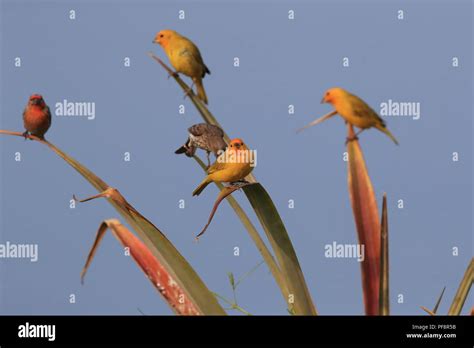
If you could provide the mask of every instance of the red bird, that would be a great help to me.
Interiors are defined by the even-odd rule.
[[[34,135],[42,139],[44,139],[45,134],[51,126],[51,113],[49,108],[46,104],[42,96],[38,94],[33,94],[29,99],[28,103],[23,113],[24,126],[26,130],[23,134],[26,139],[28,135]]]

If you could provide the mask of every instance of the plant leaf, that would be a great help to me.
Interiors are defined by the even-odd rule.
[[[307,125],[297,130],[297,133],[299,133],[306,129],[323,122],[324,121],[332,117],[337,114],[337,111],[331,111],[325,115],[311,122]]]
[[[201,313],[206,314],[222,315],[226,314],[224,310],[220,305],[215,297],[209,290],[199,276],[179,252],[169,241],[159,229],[132,207],[118,191],[109,187],[106,183],[77,161],[63,152],[51,143],[45,140],[40,139],[34,136],[30,136],[30,138],[46,145],[75,169],[100,192],[108,192],[106,193],[117,192],[111,197],[104,196],[122,216],[138,235],[140,238],[161,264],[169,271],[171,276],[177,281],[179,285]],[[23,133],[6,131],[0,130],[0,134],[7,134],[23,137]]]
[[[245,184],[243,185],[233,185],[225,187],[220,191],[217,197],[209,217],[207,223],[202,230],[196,237],[196,241],[197,240],[205,233],[211,222],[216,212],[218,207],[224,198],[225,198],[230,195],[235,191],[245,186]]]
[[[229,203],[233,208],[240,219],[246,228],[268,266],[280,289],[280,290],[287,302],[290,294],[289,289],[290,278],[285,277],[279,265],[276,264],[272,255],[263,241],[255,227],[251,224],[250,220],[238,203],[231,195],[227,197]],[[206,122],[218,126],[223,129],[216,119],[207,108],[194,93],[189,93],[190,87],[176,74],[159,58],[150,52],[149,55],[163,67],[175,80],[189,97],[205,121]],[[257,182],[253,174],[251,173],[244,179],[250,183],[255,183]],[[312,309],[312,314],[317,314],[316,310],[311,300],[310,300]],[[194,157],[205,171],[205,167],[198,158],[195,155]],[[228,143],[230,138],[224,131],[224,138]],[[222,184],[217,184],[218,187],[222,190]],[[305,285],[306,292],[309,294],[306,284]]]
[[[472,258],[466,270],[462,280],[456,293],[452,303],[448,311],[448,315],[460,315],[464,304],[466,300],[471,287],[473,282],[474,274],[474,258]]]
[[[86,263],[81,274],[82,282],[91,263],[99,245],[106,231],[110,229],[114,235],[124,247],[128,248],[132,257],[136,262],[174,312],[181,315],[198,315],[202,314],[194,305],[192,301],[187,296],[185,292],[181,289],[176,281],[154,256],[148,248],[124,226],[117,219],[110,219],[102,222],[98,230],[96,238],[88,256]]]
[[[446,289],[446,287],[444,287],[436,303],[432,312],[435,314],[437,313],[438,309],[443,297],[444,293]]]
[[[287,301],[289,294],[288,288],[284,277],[272,254],[271,253],[252,222],[238,202],[232,195],[228,195],[226,198],[229,204],[234,210],[237,216],[244,226],[262,256],[274,278],[282,294],[283,298]],[[192,156],[205,172],[207,172],[207,168],[203,161],[197,156]],[[224,189],[224,185],[220,183],[214,183],[220,191]]]
[[[243,189],[257,216],[269,240],[278,262],[278,264],[287,282],[289,292],[294,298],[293,306],[289,303],[290,307],[293,307],[296,314],[303,315],[316,315],[317,313],[307,286],[296,254],[288,234],[275,206],[267,192],[259,182],[254,184],[246,186]]]
[[[379,304],[380,272],[380,233],[381,229],[377,204],[371,181],[368,174],[363,154],[359,145],[358,140],[355,139],[347,142],[348,162],[348,180],[349,194],[358,235],[359,244],[365,245],[365,258],[361,265],[362,282],[365,310],[366,315],[377,315]],[[354,137],[354,131],[352,125],[348,124],[349,133],[348,138],[350,139]]]
[[[388,222],[387,201],[387,197],[385,192],[383,198],[382,208],[381,229],[381,257],[380,278],[379,311],[379,315],[390,315],[389,288],[389,251],[388,228]]]
[[[437,315],[436,314],[436,313],[433,312],[427,308],[423,306],[420,306],[420,308],[430,315],[433,316]]]
[[[234,274],[231,272],[229,272],[227,273],[230,284],[233,290],[235,290],[235,281]]]

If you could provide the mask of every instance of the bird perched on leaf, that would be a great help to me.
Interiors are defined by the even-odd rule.
[[[364,130],[368,128],[374,127],[387,135],[398,145],[398,142],[387,128],[385,122],[370,106],[357,96],[352,94],[341,88],[332,88],[326,91],[322,100],[321,103],[329,103],[334,106],[336,112],[343,117],[345,121],[361,129],[360,131],[356,133],[354,138]]]
[[[213,165],[208,168],[207,172],[208,174],[205,178],[193,192],[193,196],[198,196],[206,187],[206,186],[212,182],[224,182],[233,183],[245,180],[243,179],[252,172],[253,166],[250,159],[251,157],[250,151],[240,138],[232,139],[226,150]]]
[[[177,154],[185,153],[189,157],[193,156],[198,148],[205,150],[207,153],[208,167],[210,164],[210,160],[209,156],[212,151],[217,158],[221,151],[222,152],[226,149],[227,145],[224,140],[224,132],[220,127],[205,123],[199,123],[188,128],[189,135],[186,143],[174,152]]]
[[[46,104],[42,96],[38,94],[33,94],[29,99],[28,103],[23,113],[24,126],[26,130],[23,134],[27,139],[28,134],[34,135],[44,140],[44,136],[50,127],[51,123],[51,113],[49,108]]]
[[[192,41],[173,30],[161,30],[156,36],[153,42],[162,46],[172,65],[177,73],[182,73],[191,78],[197,89],[197,95],[206,105],[208,102],[207,96],[202,81],[206,73],[210,75],[210,71],[205,64],[198,48]]]

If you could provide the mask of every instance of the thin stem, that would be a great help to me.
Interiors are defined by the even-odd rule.
[[[236,283],[235,282],[235,287],[237,287],[243,280],[249,276],[258,269],[258,267],[262,265],[265,261],[263,260],[260,262],[250,270],[240,277]]]
[[[230,309],[237,310],[248,316],[252,316],[252,314],[236,304],[222,296],[217,293],[213,292],[213,293],[216,297],[220,299],[230,306]]]

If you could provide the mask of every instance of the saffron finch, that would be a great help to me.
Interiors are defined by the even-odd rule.
[[[181,73],[191,78],[197,89],[197,95],[206,105],[208,102],[207,96],[202,81],[206,73],[210,75],[210,71],[205,64],[198,48],[193,42],[175,31],[166,29],[158,32],[153,42],[159,44],[164,50],[176,72]]]
[[[338,114],[342,116],[345,120],[347,122],[361,129],[355,136],[359,134],[364,130],[368,128],[374,127],[387,135],[398,145],[398,143],[396,139],[386,127],[385,121],[366,103],[360,98],[341,88],[332,88],[326,91],[322,100],[321,103],[330,103],[334,107]]]
[[[226,150],[208,170],[207,169],[208,174],[205,178],[193,192],[193,196],[197,196],[212,182],[227,182],[229,183],[241,181],[252,172],[253,168],[250,160],[250,151],[241,139],[232,139]]]

